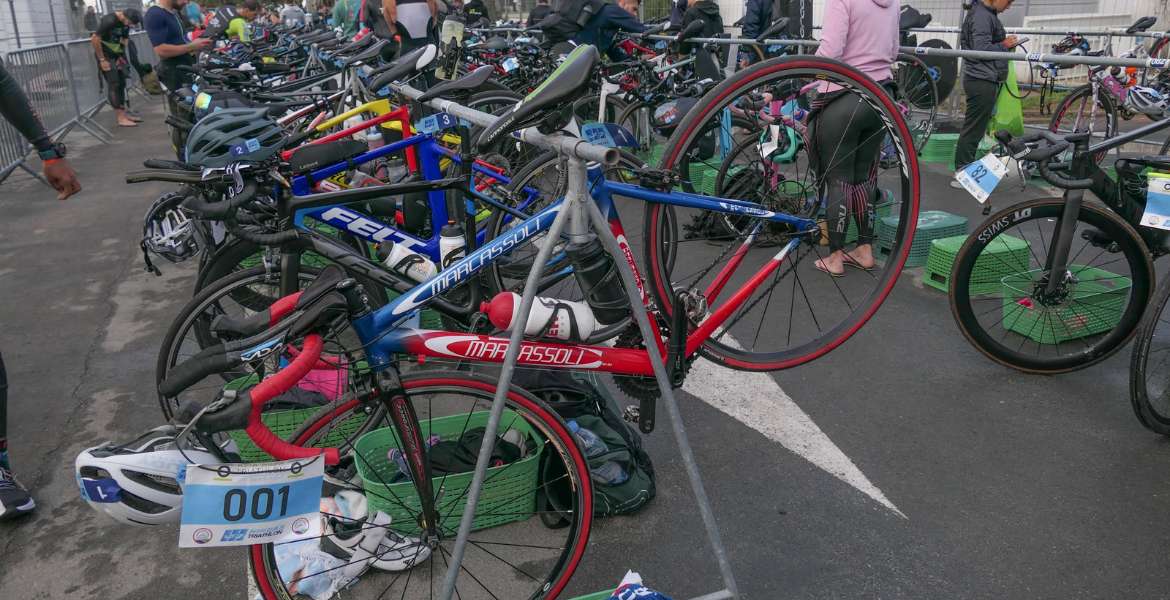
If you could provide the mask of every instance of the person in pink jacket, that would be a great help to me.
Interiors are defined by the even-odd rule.
[[[846,266],[868,270],[875,266],[872,244],[874,230],[872,203],[877,194],[876,177],[878,159],[884,137],[883,123],[879,115],[857,95],[832,84],[825,84],[813,102],[810,120],[810,159],[826,201],[826,225],[830,254],[814,263],[817,269],[836,277],[844,276]],[[892,78],[891,66],[897,57],[899,6],[894,0],[827,0],[820,46],[815,55],[842,61],[880,83],[887,82]],[[846,252],[845,236],[851,219],[856,222],[859,235],[856,247]]]

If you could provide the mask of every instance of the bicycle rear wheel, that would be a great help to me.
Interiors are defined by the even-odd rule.
[[[707,183],[718,181],[719,194],[761,203],[767,210],[816,219],[820,229],[798,230],[793,226],[757,219],[724,203],[703,209],[648,203],[644,222],[646,259],[657,308],[669,316],[674,296],[682,295],[692,330],[722,307],[733,310],[725,322],[701,347],[702,354],[719,364],[745,370],[779,370],[808,362],[838,347],[870,319],[895,285],[909,252],[919,204],[919,176],[911,133],[896,104],[881,86],[843,63],[815,57],[788,57],[769,60],[737,73],[708,93],[682,121],[667,144],[661,166],[679,172],[686,191],[713,192]],[[850,100],[876,122],[874,133],[864,140],[871,149],[889,140],[890,158],[855,155],[856,147],[825,146],[827,172],[838,162],[856,157],[871,169],[864,199],[834,222],[850,224],[845,243],[852,253],[873,249],[876,260],[871,270],[848,270],[848,276],[839,279],[817,269],[818,260],[829,257],[829,248],[820,246],[827,228],[821,200],[832,181],[802,158],[809,146],[804,121],[793,124],[806,149],[751,177],[737,175],[763,157],[773,160],[779,147],[760,134],[770,129],[765,117],[737,107],[754,105],[760,96],[808,107],[802,95],[819,82],[839,86],[839,101]],[[724,110],[731,108],[758,121],[742,129]],[[795,240],[796,244],[786,256],[777,253]],[[731,155],[746,144],[743,161]],[[858,231],[877,220],[877,230]]]
[[[1062,136],[1087,132],[1091,134],[1092,144],[1115,136],[1118,130],[1118,113],[1116,101],[1110,92],[1101,87],[1097,87],[1095,99],[1093,85],[1086,84],[1071,91],[1058,105],[1049,124],[1049,129]],[[1107,152],[1101,152],[1093,158],[1099,164]]]
[[[951,276],[951,310],[963,335],[980,351],[997,362],[1022,371],[1053,374],[1087,367],[1107,358],[1130,338],[1147,304],[1154,276],[1148,251],[1132,227],[1113,212],[1093,204],[1083,203],[1073,228],[1067,264],[1056,293],[1045,291],[1051,275],[1045,268],[1060,224],[1065,202],[1060,198],[1030,200],[999,211],[980,225],[957,253]]]
[[[291,439],[300,446],[337,445],[342,450],[343,464],[327,469],[329,496],[323,496],[323,505],[333,498],[366,498],[368,516],[379,512],[391,518],[387,526],[382,519],[323,512],[324,536],[302,542],[251,546],[250,565],[262,598],[266,600],[294,600],[300,592],[355,564],[335,548],[356,546],[355,537],[376,533],[405,540],[393,555],[380,545],[382,558],[397,557],[397,571],[367,570],[351,587],[314,597],[355,599],[436,597],[440,592],[462,513],[470,472],[433,476],[439,537],[429,543],[414,543],[419,537],[419,493],[409,480],[402,481],[394,461],[387,458],[387,448],[397,448],[397,436],[380,408],[374,410],[351,396],[317,413]],[[586,550],[593,512],[588,465],[564,422],[542,402],[514,387],[509,393],[499,435],[520,442],[522,457],[489,470],[457,586],[457,597],[464,599],[551,599],[560,597]],[[497,384],[495,380],[462,372],[423,372],[402,375],[402,381],[425,436],[438,435],[443,441],[456,440],[485,422]],[[316,562],[297,559],[321,548],[330,548],[331,555],[314,554]],[[553,530],[542,525],[544,520],[566,524]],[[432,470],[440,467],[434,451],[430,456]]]
[[[1135,415],[1145,428],[1163,435],[1170,435],[1170,356],[1170,317],[1164,314],[1170,298],[1170,280],[1166,280],[1159,285],[1140,325],[1131,359],[1130,376],[1130,398]]]

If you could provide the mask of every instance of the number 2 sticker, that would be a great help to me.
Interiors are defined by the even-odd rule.
[[[290,541],[319,536],[321,527],[319,509],[323,478],[323,459],[304,459],[274,463],[191,465],[187,467],[184,484],[179,546],[183,548],[228,546]]]

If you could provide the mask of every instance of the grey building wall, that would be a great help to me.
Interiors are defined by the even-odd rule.
[[[9,52],[20,47],[27,47],[75,39],[83,34],[82,19],[85,9],[85,3],[80,0],[0,0],[0,52]]]

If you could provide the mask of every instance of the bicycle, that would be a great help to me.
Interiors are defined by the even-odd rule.
[[[195,420],[208,434],[245,427],[257,445],[278,457],[323,457],[333,466],[349,455],[352,421],[366,431],[386,420],[406,452],[414,509],[390,525],[424,541],[433,556],[446,557],[452,513],[436,510],[444,480],[434,486],[422,448],[431,405],[398,383],[395,356],[404,354],[434,361],[501,363],[511,342],[507,337],[402,328],[418,309],[435,301],[439,295],[468,282],[508,251],[540,239],[568,239],[587,246],[600,245],[610,265],[588,290],[592,300],[612,300],[619,284],[628,303],[641,302],[659,318],[639,322],[644,342],[596,345],[623,332],[611,331],[585,339],[522,341],[517,351],[520,365],[610,372],[635,382],[653,375],[662,356],[673,381],[681,386],[688,362],[700,353],[738,369],[769,370],[797,365],[824,355],[845,341],[873,315],[895,283],[908,254],[918,207],[917,165],[910,149],[910,134],[893,101],[876,84],[841,63],[807,56],[763,62],[731,78],[710,92],[703,107],[685,116],[674,135],[663,164],[672,165],[736,96],[788,76],[829,81],[865,99],[887,119],[905,161],[894,171],[904,185],[894,249],[881,272],[856,280],[875,286],[837,314],[821,314],[824,327],[786,350],[762,352],[726,338],[738,319],[772,292],[784,274],[796,281],[801,270],[814,277],[802,285],[809,294],[833,288],[828,277],[817,278],[801,258],[810,256],[821,233],[816,220],[772,211],[750,202],[679,192],[677,174],[656,168],[639,171],[639,186],[606,180],[603,166],[615,163],[619,153],[559,135],[546,138],[527,129],[520,134],[527,141],[559,150],[568,159],[567,194],[521,221],[437,275],[375,311],[365,300],[359,286],[332,268],[303,293],[281,299],[269,311],[231,325],[243,340],[208,350],[169,373],[162,387],[171,394],[212,374],[253,361],[277,367],[287,360],[291,365],[210,413],[216,426]],[[495,597],[555,598],[561,593],[585,549],[590,523],[588,475],[578,449],[559,418],[515,390],[507,393],[510,408],[543,433],[540,444],[551,445],[564,472],[556,481],[574,480],[567,510],[553,509],[572,524],[555,545],[516,542],[516,537],[535,533],[521,525],[499,529],[490,551],[473,542],[464,574],[476,582],[460,589],[460,597],[482,597],[476,584]],[[735,255],[702,290],[672,279],[665,256],[677,233],[666,228],[668,209],[689,209],[750,216],[757,221]],[[328,405],[287,444],[266,431],[261,417],[263,404],[316,367],[337,369],[346,364],[345,382],[359,384]],[[576,49],[550,79],[518,106],[489,125],[476,143],[481,147],[557,114],[557,108],[586,88],[599,56],[591,47]],[[653,269],[647,294],[616,211],[615,195],[651,203],[645,225],[652,239],[646,250]],[[250,561],[263,598],[289,598],[289,582],[304,574],[282,573],[275,545],[253,546]],[[407,593],[412,576],[363,580],[347,594]],[[320,253],[345,264],[345,250],[299,224],[295,236],[306,240]],[[535,575],[498,556],[496,551],[522,552],[543,549],[551,558],[521,563],[541,566]],[[456,383],[469,395],[494,392],[495,382],[470,383],[458,373],[433,384]],[[637,421],[645,432],[654,428],[654,401],[644,392]],[[496,595],[483,584],[486,563],[492,574],[505,574],[504,595]],[[431,105],[458,117],[489,118],[437,99]],[[304,214],[326,200],[293,198],[289,202],[293,214]],[[341,349],[323,358],[320,331],[326,331]],[[556,245],[542,244],[533,265],[548,265]],[[352,357],[337,329],[359,338]],[[758,247],[754,242],[768,226],[775,245]],[[425,580],[428,569],[417,566],[409,573]],[[404,85],[398,90],[414,98],[422,94]],[[368,190],[343,191],[354,201]],[[331,466],[330,479],[348,481]],[[230,200],[229,209],[248,201],[242,197]],[[328,448],[304,448],[314,439]],[[716,303],[722,289],[731,297]]]
[[[952,313],[966,340],[997,363],[1027,372],[1055,374],[1081,369],[1101,361],[1114,353],[1133,335],[1149,299],[1154,279],[1152,259],[1166,253],[1164,233],[1140,225],[1145,193],[1144,168],[1170,168],[1168,159],[1150,156],[1116,161],[1117,180],[1102,171],[1094,157],[1148,134],[1170,127],[1170,119],[1166,119],[1090,145],[1090,132],[1061,136],[1046,131],[1014,139],[1004,131],[996,135],[1018,161],[1033,161],[1046,181],[1065,190],[1063,198],[1035,199],[1001,209],[979,225],[957,253],[950,276]],[[1091,191],[1105,206],[1084,202],[1085,189]],[[1071,148],[1072,163],[1055,163],[1056,159]]]

